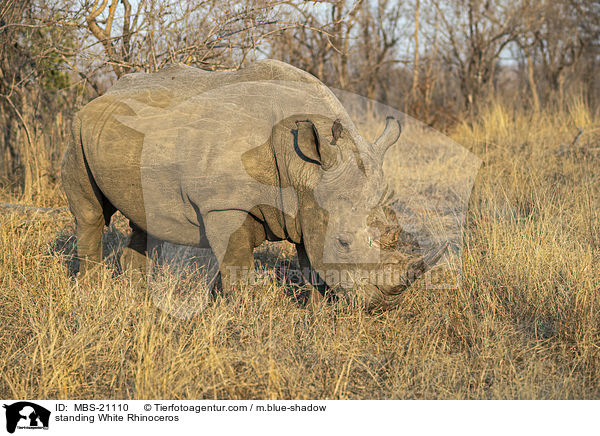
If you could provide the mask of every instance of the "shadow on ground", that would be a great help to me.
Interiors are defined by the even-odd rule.
[[[305,305],[310,295],[310,291],[300,271],[295,250],[288,242],[267,242],[255,250],[255,267],[260,277],[271,275],[284,288],[287,295],[300,305]],[[154,266],[153,280],[157,280],[156,274],[164,273],[177,275],[176,282],[187,283],[194,281],[200,284],[206,284],[208,275],[215,261],[200,254],[201,250],[193,247],[186,247],[162,242],[159,258],[152,261]],[[119,261],[123,250],[129,239],[129,228],[117,218],[104,230],[103,239],[103,263],[111,271],[114,278],[123,274]],[[76,254],[76,239],[73,227],[69,226],[60,230],[54,242],[50,248],[50,252],[61,256],[66,264],[70,276],[75,278],[80,267]],[[188,284],[185,291],[183,287],[177,291],[183,294],[190,292]]]

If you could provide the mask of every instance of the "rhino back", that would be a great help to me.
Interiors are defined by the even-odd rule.
[[[133,93],[145,94],[149,92],[158,92],[157,101],[162,98],[161,92],[168,91],[173,97],[171,103],[176,104],[184,99],[188,99],[192,96],[203,93],[208,90],[236,83],[255,81],[283,81],[322,84],[318,79],[306,72],[281,61],[273,60],[261,60],[241,70],[229,72],[217,72],[207,71],[181,64],[170,65],[154,73],[134,73],[125,75],[114,84],[106,94],[124,94],[129,95]]]

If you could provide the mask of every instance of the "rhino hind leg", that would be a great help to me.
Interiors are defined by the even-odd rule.
[[[80,198],[79,203],[76,208],[77,212],[75,213],[77,246],[77,256],[80,262],[79,275],[82,279],[96,278],[102,265],[102,238],[104,226],[109,224],[111,218],[115,211],[114,207],[99,194],[98,199],[94,201],[84,197]]]
[[[115,209],[104,197],[94,181],[83,155],[81,147],[72,143],[68,148],[63,161],[62,170],[63,185],[68,201],[70,209],[75,219],[77,244],[77,256],[80,262],[79,273],[80,278],[88,278],[98,272],[102,263],[102,237],[104,225],[109,221]]]
[[[93,273],[97,273],[102,263],[102,236],[104,224],[104,218],[102,214],[96,216],[90,209],[90,212],[76,216],[77,256],[80,262],[79,274],[81,278],[89,278]]]
[[[124,247],[120,260],[120,264],[122,272],[137,275],[139,279],[146,275],[147,253],[147,246],[148,240],[147,233],[131,222],[130,221],[131,233],[130,238],[126,247]]]
[[[127,246],[123,248],[122,254],[120,258],[120,264],[122,272],[132,274],[136,280],[143,279],[146,277],[148,256],[152,256],[157,258],[160,254],[160,245],[159,241],[149,235],[134,223],[130,221],[131,234]]]

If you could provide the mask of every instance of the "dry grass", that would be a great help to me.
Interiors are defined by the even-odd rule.
[[[418,287],[407,292],[401,309],[374,315],[343,307],[325,306],[316,314],[301,308],[274,279],[270,285],[251,287],[209,303],[205,310],[188,319],[178,319],[155,307],[151,293],[115,272],[114,260],[124,240],[123,223],[117,223],[106,236],[108,257],[102,281],[94,286],[77,285],[72,276],[73,226],[70,220],[44,215],[0,214],[0,398],[262,398],[331,398],[438,398],[451,399],[492,398],[547,399],[600,397],[600,225],[600,153],[598,141],[600,118],[576,98],[568,106],[538,114],[508,110],[504,105],[492,104],[475,124],[459,126],[451,135],[485,161],[471,203],[463,257],[463,281],[460,290],[426,292]],[[272,245],[259,255],[270,268],[277,257],[291,256],[288,249],[279,256]],[[38,200],[39,205],[62,205],[57,190]],[[586,131],[574,145],[577,124]]]

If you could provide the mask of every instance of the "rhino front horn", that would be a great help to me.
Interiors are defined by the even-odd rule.
[[[446,241],[445,243],[435,250],[432,251],[415,264],[412,269],[420,272],[424,272],[432,268],[441,258],[447,250],[450,244]]]
[[[375,153],[382,158],[387,150],[398,140],[401,134],[401,126],[398,120],[390,116],[386,117],[386,125],[384,131],[374,143],[373,146]]]
[[[447,240],[445,243],[425,256],[416,261],[409,266],[406,272],[406,275],[401,278],[400,282],[394,285],[380,288],[388,297],[398,296],[411,286],[413,282],[434,266],[441,258],[447,250],[449,246]]]

